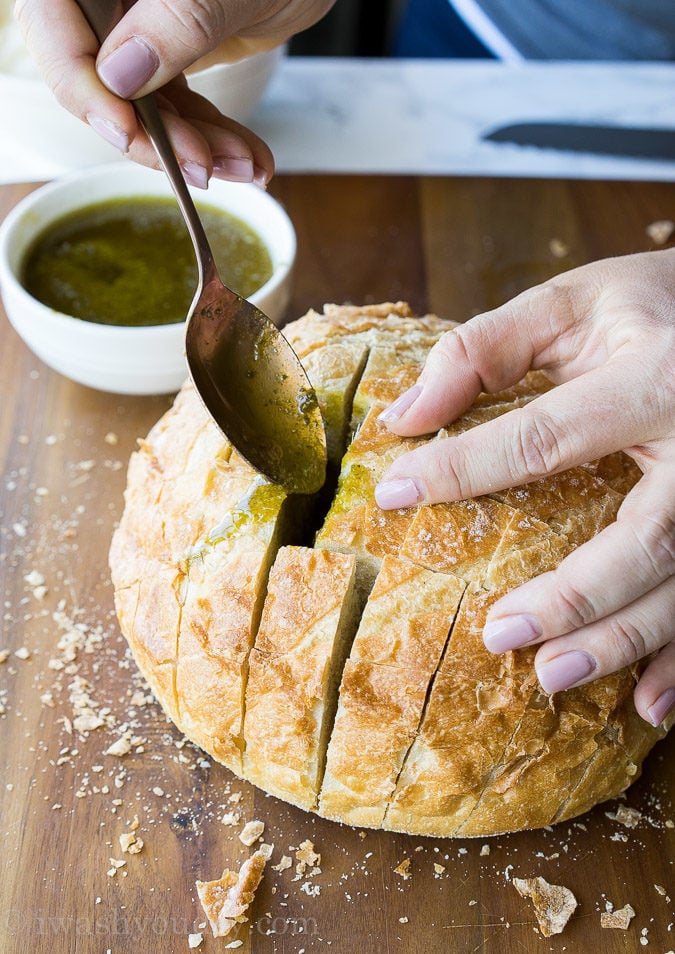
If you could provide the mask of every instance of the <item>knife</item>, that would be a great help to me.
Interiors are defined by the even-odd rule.
[[[627,127],[569,122],[536,122],[504,125],[482,134],[481,138],[486,141],[537,147],[547,149],[630,158],[675,161],[675,129]]]

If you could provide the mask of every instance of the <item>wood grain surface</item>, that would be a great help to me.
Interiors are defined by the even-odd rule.
[[[203,932],[200,952],[224,951],[234,938],[252,954],[361,954],[364,950],[392,954],[568,952],[665,952],[675,949],[673,853],[673,735],[657,747],[624,802],[641,813],[633,829],[612,818],[617,801],[554,829],[481,840],[435,840],[349,829],[305,814],[258,791],[204,757],[167,722],[141,682],[115,623],[106,554],[113,527],[121,512],[126,463],[133,447],[170,403],[170,397],[126,398],[83,388],[50,371],[28,351],[3,317],[0,326],[1,381],[0,450],[2,457],[0,564],[3,600],[0,677],[0,953],[148,954],[188,951],[188,934]],[[399,298],[459,321],[501,302],[532,284],[593,258],[655,248],[645,229],[654,220],[675,218],[674,188],[668,184],[383,177],[279,176],[270,190],[286,205],[298,232],[299,250],[290,318],[328,301],[360,303]],[[294,864],[285,871],[267,870],[246,923],[227,940],[212,939],[196,897],[195,881],[217,878],[225,867],[237,868],[251,852],[237,838],[245,820],[265,821],[264,840],[275,845],[272,865],[288,854]],[[580,905],[562,935],[542,938],[530,902],[516,894],[511,878],[539,876],[572,889]],[[630,903],[636,913],[627,931],[601,929],[599,912]],[[296,850],[308,839],[321,855],[320,872],[296,874]],[[122,853],[118,836],[131,830],[136,816],[143,849],[137,854]],[[0,217],[33,186],[0,188]],[[127,755],[106,754],[119,737],[131,740]],[[403,860],[410,859],[409,878],[394,872]],[[233,826],[221,821],[232,812],[240,818]]]

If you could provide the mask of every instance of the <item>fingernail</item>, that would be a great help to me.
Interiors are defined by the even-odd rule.
[[[128,137],[125,132],[115,124],[108,120],[91,113],[88,113],[85,118],[93,130],[105,140],[123,153],[127,153],[129,145]]]
[[[487,622],[483,630],[483,640],[486,647],[490,652],[499,653],[516,649],[526,645],[541,637],[543,631],[541,625],[533,616],[524,615],[515,615]]]
[[[659,727],[675,707],[675,688],[669,688],[663,692],[647,711],[650,721],[654,727]]]
[[[234,181],[252,182],[254,178],[254,169],[252,161],[246,158],[215,157],[213,161],[213,167],[214,175],[221,176],[229,180]]]
[[[265,170],[258,166],[254,165],[253,183],[264,190],[266,189],[269,181],[268,176]]]
[[[597,667],[597,662],[589,653],[582,651],[572,651],[562,654],[547,662],[536,666],[538,679],[545,692],[552,694],[569,688],[592,674]]]
[[[201,189],[208,189],[208,173],[205,167],[195,162],[187,161],[181,164],[181,168],[185,179],[188,184]]]
[[[159,57],[153,48],[142,38],[133,36],[126,41],[100,63],[97,67],[98,74],[101,79],[110,90],[122,98],[128,98],[138,91],[153,75],[159,66]]]
[[[387,408],[378,415],[378,420],[384,423],[388,423],[397,420],[409,409],[419,396],[422,390],[421,385],[414,385],[402,394]]]
[[[422,501],[424,496],[418,483],[410,478],[383,480],[375,489],[375,498],[378,506],[385,510],[392,509],[406,508],[414,505]]]

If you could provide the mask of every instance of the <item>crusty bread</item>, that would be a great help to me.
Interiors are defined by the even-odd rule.
[[[378,420],[379,411],[415,382],[430,348],[452,325],[434,316],[415,318],[405,304],[384,304],[360,308],[330,305],[287,326],[286,333],[308,371],[323,411],[335,479],[314,501],[287,496],[248,467],[211,421],[188,384],[131,458],[123,517],[113,539],[110,559],[119,619],[139,666],[172,721],[216,759],[274,795],[334,820],[419,834],[477,836],[546,825],[569,818],[622,791],[638,776],[643,758],[662,733],[640,720],[633,707],[634,668],[549,698],[539,687],[533,667],[533,648],[494,656],[484,649],[481,633],[489,607],[508,589],[559,564],[566,554],[609,524],[638,475],[630,459],[618,454],[521,487],[466,501],[385,512],[374,503],[373,487],[392,461],[410,447],[458,433],[529,402],[552,386],[542,373],[533,373],[505,392],[481,395],[469,411],[437,435],[405,440],[394,437]]]

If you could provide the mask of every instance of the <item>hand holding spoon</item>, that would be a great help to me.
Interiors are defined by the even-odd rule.
[[[211,416],[239,453],[257,470],[292,493],[313,494],[324,484],[326,473],[326,441],[323,423],[314,391],[295,352],[277,327],[258,308],[221,283],[206,235],[152,94],[144,95],[132,103],[170,181],[193,243],[198,265],[198,287],[188,315],[185,341],[188,367],[195,387]],[[108,0],[77,0],[99,42],[104,41],[117,19],[116,5]]]

